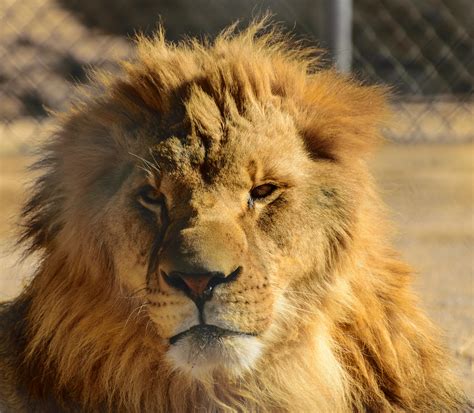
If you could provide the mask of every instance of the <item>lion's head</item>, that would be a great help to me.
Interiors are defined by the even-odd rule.
[[[354,313],[365,314],[360,296],[371,296],[374,279],[360,275],[356,285],[351,280],[385,244],[379,240],[378,207],[363,158],[378,138],[378,128],[385,115],[384,94],[381,88],[364,86],[334,71],[319,69],[311,51],[292,45],[273,31],[257,37],[258,25],[237,35],[226,31],[212,43],[167,43],[162,34],[138,41],[138,57],[132,62],[124,63],[121,77],[97,73],[95,83],[63,118],[40,166],[46,170],[25,210],[26,226],[25,236],[35,250],[43,250],[44,261],[31,286],[32,295],[30,356],[39,353],[58,372],[54,384],[72,389],[88,402],[110,401],[133,405],[138,411],[161,394],[161,408],[179,405],[178,378],[188,385],[194,381],[209,383],[209,377],[253,383],[253,390],[246,393],[240,383],[236,394],[214,395],[223,403],[234,404],[279,387],[280,406],[298,403],[285,395],[283,376],[292,374],[292,384],[308,385],[310,363],[322,373],[310,383],[319,388],[320,400],[347,401],[347,387],[353,370],[343,370],[341,358],[357,366],[356,350],[346,348],[337,361],[336,335],[357,321],[363,327],[363,318],[352,318]],[[305,351],[305,357],[296,362],[293,355]],[[264,374],[273,374],[272,379],[257,381]],[[311,392],[301,397],[318,400]],[[205,398],[196,392],[195,400]]]
[[[361,150],[372,143],[383,106],[380,89],[364,87],[328,70],[310,74],[314,62],[301,50],[290,51],[283,43],[272,42],[271,34],[255,40],[254,28],[238,36],[223,35],[211,46],[166,44],[161,34],[151,40],[140,39],[137,61],[126,64],[124,78],[101,78],[102,92],[77,105],[65,118],[50,149],[51,170],[33,203],[39,203],[38,197],[49,198],[39,225],[30,224],[38,243],[45,244],[72,266],[89,268],[74,277],[100,278],[100,282],[114,282],[152,322],[152,326],[163,340],[167,360],[175,367],[197,375],[216,368],[238,373],[252,368],[276,337],[277,326],[294,322],[288,314],[285,293],[308,281],[321,287],[339,256],[351,241],[357,217],[356,205],[361,192],[358,183]]]

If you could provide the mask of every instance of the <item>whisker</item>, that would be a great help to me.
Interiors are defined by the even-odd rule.
[[[282,310],[285,311],[291,311],[291,314],[296,315],[298,315],[294,313],[296,312],[304,314],[313,315],[317,312],[315,311],[313,311],[299,307],[293,304],[288,302],[284,302],[282,306]]]
[[[129,152],[130,155],[135,157],[141,161],[142,161],[145,167],[145,169],[144,170],[149,173],[153,170],[157,172],[160,172],[159,168],[153,163],[138,155],[131,152]],[[155,162],[157,161],[153,158]]]
[[[144,292],[142,291],[147,291],[147,286],[144,286],[131,291],[127,294],[122,294],[122,298],[130,299],[137,298],[142,298],[144,297],[148,295],[146,294],[139,295],[137,294]]]
[[[144,303],[139,306],[133,309],[130,313],[125,323],[124,327],[125,329],[128,323],[132,318],[132,317],[136,317],[138,320],[142,309],[148,306],[148,303]],[[137,313],[136,314],[136,315],[133,314]]]

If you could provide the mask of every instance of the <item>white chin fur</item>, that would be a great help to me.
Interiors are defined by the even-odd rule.
[[[261,353],[263,345],[258,338],[250,336],[232,336],[222,337],[204,345],[190,336],[185,336],[171,346],[166,355],[171,365],[177,369],[191,375],[197,379],[204,379],[210,375],[213,371],[220,370],[232,375],[237,376],[252,368]]]

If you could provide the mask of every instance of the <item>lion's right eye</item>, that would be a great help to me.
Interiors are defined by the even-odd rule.
[[[160,205],[162,201],[162,195],[157,189],[150,185],[147,185],[140,189],[138,193],[137,199],[140,204],[147,208],[151,208],[157,205]]]
[[[277,188],[277,186],[273,184],[269,183],[267,183],[253,188],[250,193],[251,197],[255,200],[259,200],[267,197],[273,193]]]

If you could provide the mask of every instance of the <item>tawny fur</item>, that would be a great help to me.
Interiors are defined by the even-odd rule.
[[[23,242],[43,257],[30,285],[16,301],[3,307],[0,325],[0,407],[7,411],[226,412],[392,412],[462,411],[466,402],[447,366],[448,362],[433,327],[418,308],[410,289],[411,271],[389,244],[390,231],[364,159],[379,139],[379,130],[387,116],[384,88],[365,86],[332,70],[319,69],[312,50],[302,48],[259,23],[236,35],[231,28],[212,42],[167,43],[162,32],[151,39],[139,38],[137,59],[123,64],[123,76],[96,73],[94,82],[68,113],[60,116],[58,129],[37,166],[43,171],[24,210]],[[213,237],[237,255],[253,273],[216,295],[221,306],[236,309],[228,312],[226,321],[256,333],[263,344],[262,355],[249,370],[236,374],[217,369],[199,380],[174,367],[166,357],[168,341],[176,327],[175,318],[194,310],[185,297],[156,284],[144,301],[143,270],[155,252],[149,225],[139,224],[139,217],[126,210],[124,182],[155,178],[166,170],[169,175],[162,183],[175,196],[175,221],[184,223],[191,212],[212,221],[218,214],[224,227],[210,230],[200,227],[199,243],[207,244],[209,256],[217,254]],[[245,185],[234,182],[241,169],[250,161],[251,174],[270,165],[289,187],[269,213],[257,206],[251,217],[229,211],[244,211],[237,196]],[[279,160],[279,152],[291,158]],[[166,146],[155,146],[168,138]]]

